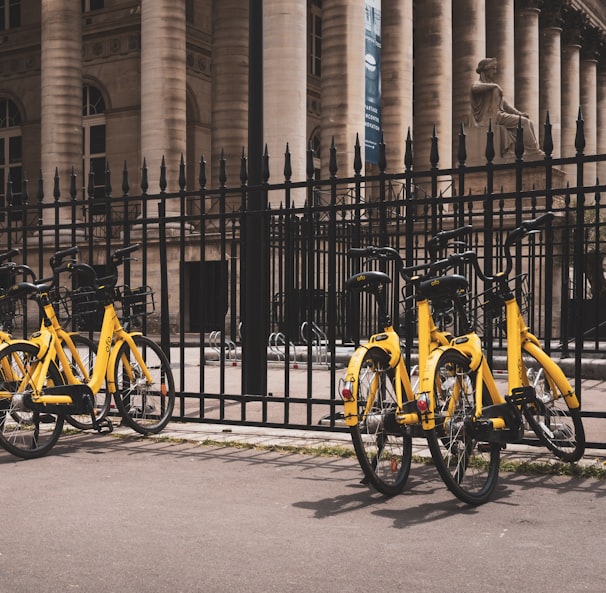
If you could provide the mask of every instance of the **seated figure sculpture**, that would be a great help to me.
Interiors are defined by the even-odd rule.
[[[500,146],[494,145],[498,155],[502,157],[515,155],[515,144],[518,125],[521,124],[523,130],[524,150],[524,159],[535,159],[543,157],[544,153],[539,146],[533,124],[527,113],[521,112],[507,102],[503,96],[503,90],[494,80],[497,70],[497,58],[485,58],[480,61],[476,70],[479,75],[479,80],[473,83],[471,89],[471,107],[473,122],[476,126],[487,127],[490,120],[493,127],[501,125]]]

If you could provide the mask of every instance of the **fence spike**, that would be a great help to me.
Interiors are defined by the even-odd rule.
[[[466,137],[463,123],[460,124],[460,129],[458,137],[459,138],[458,145],[458,161],[460,166],[464,166],[467,159],[466,146]]]
[[[185,164],[184,160],[183,153],[181,153],[181,158],[179,168],[179,178],[178,182],[180,191],[182,192],[185,190],[186,186]]]
[[[38,203],[43,202],[44,198],[44,183],[42,170],[40,168],[40,173],[38,181],[37,198]]]
[[[515,151],[516,160],[520,161],[523,159],[524,151],[524,144],[522,122],[522,118],[521,116],[518,118],[518,122],[516,130]]]
[[[354,148],[354,171],[356,175],[360,175],[363,165],[361,155],[361,149],[359,137],[359,133],[356,133],[356,140]]]
[[[582,114],[582,108],[583,107],[579,106],[577,122],[576,123],[575,148],[578,155],[583,154],[585,147],[584,121]]]
[[[60,180],[59,175],[58,168],[57,166],[55,170],[54,181],[53,196],[55,200],[55,201],[59,201],[60,197]]]
[[[29,183],[26,172],[24,172],[24,177],[22,183],[22,203],[26,206],[29,202],[29,195],[28,191]]]
[[[381,137],[379,145],[379,152],[378,165],[381,173],[385,172],[387,167],[386,150],[384,140],[383,131],[381,131]]]
[[[91,162],[88,174],[87,190],[87,194],[90,199],[92,199],[94,195],[94,171],[93,167],[92,162]]]
[[[290,181],[292,176],[292,170],[291,155],[289,147],[289,143],[287,141],[286,145],[285,154],[284,173],[284,177],[286,181]]]
[[[488,163],[492,163],[495,157],[494,138],[494,132],[492,128],[492,121],[493,120],[489,119],[489,124],[487,134],[487,140],[485,154],[486,159]]]
[[[167,187],[166,172],[166,166],[165,157],[163,154],[160,169],[160,175],[159,188],[160,186],[161,193],[165,193]]]
[[[142,169],[141,187],[143,194],[147,194],[147,191],[149,187],[148,180],[148,170],[145,156],[144,159]]]
[[[199,169],[199,180],[198,178],[200,189],[205,189],[207,181],[206,172],[206,163],[203,153],[200,158]]]
[[[225,187],[227,181],[226,168],[226,160],[223,147],[222,147],[219,163],[219,182],[221,187]]]
[[[247,165],[247,158],[244,147],[242,147],[240,162],[240,180],[242,185],[246,184],[248,180]]]
[[[130,188],[129,182],[129,178],[128,174],[127,163],[125,159],[123,166],[122,175],[122,189],[123,195],[124,197],[128,196]]]
[[[409,126],[405,143],[405,148],[404,163],[406,170],[412,169],[413,163],[413,146],[410,127]]]
[[[335,178],[338,170],[337,161],[335,141],[334,135],[332,138],[329,157],[329,173],[331,178]]]
[[[10,173],[9,173],[7,181],[6,196],[6,200],[9,207],[12,207],[14,204],[14,199],[13,190],[12,188],[13,184]]]
[[[72,202],[76,201],[77,195],[76,175],[74,167],[72,166],[71,170],[70,179],[70,197]]]
[[[111,176],[111,171],[109,166],[109,162],[107,160],[104,176],[104,185],[105,197],[107,198],[111,197],[112,193]]]
[[[550,115],[548,110],[546,113],[546,118],[544,126],[544,134],[543,151],[547,157],[551,157],[554,149],[552,131],[552,125],[550,121]]]
[[[313,146],[310,140],[307,151],[306,158],[306,175],[308,180],[313,179],[315,171],[314,164],[314,159]]]
[[[270,177],[269,160],[268,146],[265,144],[263,157],[262,160],[263,165],[262,166],[262,179],[263,183],[267,183]]]
[[[436,128],[434,124],[431,138],[430,159],[430,163],[432,168],[436,168],[439,162],[438,139],[436,132]]]

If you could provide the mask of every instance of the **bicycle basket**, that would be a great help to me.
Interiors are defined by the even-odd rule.
[[[123,319],[128,319],[132,321],[139,320],[144,316],[152,314],[155,310],[154,291],[150,286],[143,286],[133,289],[125,285],[116,289],[117,299],[121,304],[122,308],[122,315]]]
[[[492,326],[494,337],[506,337],[505,302],[503,298],[498,295],[494,287],[469,299],[469,317],[472,326],[479,335],[483,335],[488,327]],[[527,317],[530,307],[530,294],[528,273],[523,273],[508,280],[510,287],[516,297],[523,317]]]
[[[83,330],[97,329],[99,316],[99,313],[102,313],[96,290],[91,287],[79,287],[69,293],[71,304],[72,317],[75,322],[78,329]]]
[[[23,314],[21,298],[12,297],[7,295],[4,290],[0,289],[0,326],[2,330],[10,333],[13,330],[15,319]]]

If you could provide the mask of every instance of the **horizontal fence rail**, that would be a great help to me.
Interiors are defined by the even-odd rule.
[[[183,160],[179,167],[179,191],[167,192],[165,164],[161,169],[159,193],[148,193],[146,166],[142,171],[141,188],[132,196],[125,165],[120,195],[113,195],[108,170],[104,195],[96,195],[91,177],[85,190],[77,190],[78,180],[73,175],[67,198],[59,190],[61,182],[57,177],[52,201],[45,198],[40,185],[37,197],[30,198],[27,180],[17,193],[9,181],[0,214],[0,250],[20,249],[19,261],[30,265],[41,278],[49,275],[48,259],[57,248],[78,244],[80,260],[93,264],[101,274],[114,249],[139,242],[138,261],[125,262],[122,284],[153,289],[140,330],[158,338],[174,366],[179,398],[174,417],[183,421],[341,431],[339,382],[354,347],[376,330],[377,320],[373,302],[344,293],[343,283],[364,264],[348,257],[349,248],[370,245],[391,246],[400,251],[408,266],[426,261],[425,241],[440,230],[466,225],[474,227],[465,247],[476,250],[484,272],[492,275],[503,266],[503,247],[508,231],[523,221],[551,210],[556,216],[541,234],[532,235],[515,253],[516,288],[523,299],[529,324],[555,358],[560,360],[579,395],[584,396],[585,379],[601,376],[602,345],[606,337],[605,216],[597,173],[606,166],[606,155],[583,155],[581,139],[574,157],[555,159],[547,152],[543,159],[525,162],[522,143],[514,162],[497,164],[491,162],[491,138],[487,138],[486,165],[468,167],[462,157],[457,168],[438,168],[436,138],[427,171],[412,170],[412,142],[409,136],[403,171],[388,173],[383,144],[375,174],[363,174],[359,142],[356,146],[353,175],[338,178],[337,148],[331,147],[328,179],[314,179],[313,154],[308,152],[308,179],[292,182],[287,149],[283,180],[269,180],[269,156],[264,161],[263,184],[249,187],[244,155],[239,183],[228,186],[223,158],[220,188],[206,188],[206,163],[201,159],[198,190],[186,190]],[[393,278],[389,297],[410,366],[414,364],[415,321],[407,288],[387,266]],[[504,362],[504,338],[499,320],[486,318],[475,297],[486,288],[473,278],[468,302],[495,368]],[[606,403],[594,397],[584,408],[590,446],[606,449]],[[14,333],[26,338],[40,321],[32,303],[25,302]],[[458,155],[465,155],[465,136],[462,130]],[[96,327],[93,320],[86,330],[94,337]],[[16,279],[3,277],[5,287]]]

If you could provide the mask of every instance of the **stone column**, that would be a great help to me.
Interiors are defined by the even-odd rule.
[[[606,154],[606,65],[601,62],[598,65],[597,90],[597,153],[602,155]],[[606,162],[602,161],[597,164],[597,176],[602,184],[606,178]]]
[[[62,201],[69,201],[70,176],[73,167],[77,174],[79,185],[84,185],[82,168],[82,48],[81,5],[71,0],[41,0],[41,166],[44,179],[44,190],[46,202],[52,200],[55,170],[59,172],[61,196]],[[54,222],[54,212],[45,211],[45,222]],[[66,219],[72,218],[68,208],[60,215]]]
[[[597,152],[597,68],[601,39],[598,30],[588,26],[584,32],[583,45],[580,54],[580,102],[584,118],[585,146],[585,154],[594,156]],[[585,164],[584,182],[589,185],[595,183],[597,172],[596,163]]]
[[[516,62],[515,79],[515,105],[517,109],[528,114],[530,119],[535,123],[535,129],[539,129],[544,122],[539,122],[539,19],[541,0],[524,0],[518,2],[518,6],[515,11],[515,58]]]
[[[338,175],[342,177],[353,175],[354,149],[357,133],[364,155],[365,137],[365,25],[364,0],[324,0],[322,8],[322,21],[321,130],[322,178],[329,177],[329,152],[333,136],[336,145],[338,158]]]
[[[275,183],[281,180],[284,162],[284,154],[287,142],[290,148],[293,181],[303,181],[306,177],[306,158],[307,140],[306,117],[307,77],[307,3],[295,0],[266,0],[264,6],[264,117],[265,139],[270,157],[272,178]]]
[[[580,31],[573,14],[567,16],[563,32],[562,45],[562,90],[561,123],[562,127],[561,140],[561,157],[573,157],[576,153],[575,145],[576,124],[580,102]],[[568,165],[564,167],[570,181],[574,182],[576,171],[575,166]]]
[[[468,129],[470,124],[470,92],[471,86],[478,76],[475,70],[480,60],[486,57],[486,16],[484,0],[453,0],[453,125],[455,129],[453,137],[453,153],[456,159],[458,144],[458,133],[461,123]]]
[[[452,143],[453,131],[452,106],[452,0],[426,0],[415,5],[415,106],[414,129],[414,149],[415,169],[426,170],[430,167],[430,156],[431,138],[434,125],[439,139],[439,168],[449,168],[452,164]]]
[[[186,73],[185,28],[185,0],[147,0],[141,3],[141,155],[147,160],[148,171],[149,193],[157,193],[159,189],[160,168],[163,156],[166,160],[168,191],[176,191],[178,187],[179,164],[182,155],[186,154]]]
[[[496,57],[498,61],[498,68],[497,79],[504,92],[504,96],[511,102],[514,102],[515,92],[514,15],[514,0],[486,0],[486,57]]]
[[[562,28],[561,9],[554,6],[544,6],[540,18],[542,26],[539,43],[539,124],[536,128],[540,139],[540,145],[543,146],[544,138],[544,125],[548,112],[552,128],[551,132],[553,141],[553,157],[558,159],[561,155],[561,42]]]
[[[382,7],[381,49],[382,55],[382,123],[386,152],[388,171],[396,172],[404,170],[405,141],[409,128],[412,133],[413,117],[413,0],[383,0]]]
[[[248,110],[249,20],[248,3],[237,0],[213,0],[213,18],[212,94],[211,121],[212,144],[211,187],[219,187],[219,162],[222,150],[227,160],[227,182],[229,186],[239,185],[240,158],[243,149],[247,150],[248,142]]]

